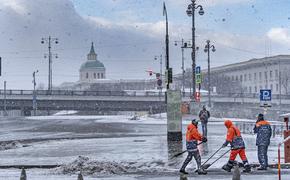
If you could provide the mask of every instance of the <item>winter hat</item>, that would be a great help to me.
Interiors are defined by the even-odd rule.
[[[198,121],[195,119],[193,119],[192,122],[193,125],[197,126],[198,125]]]
[[[264,115],[260,113],[260,115],[259,113],[257,117],[259,121],[264,120]]]
[[[231,120],[225,120],[224,125],[228,128],[230,128],[233,124]]]

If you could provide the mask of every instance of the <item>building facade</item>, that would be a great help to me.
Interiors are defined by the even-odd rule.
[[[219,67],[211,68],[211,87],[216,87],[217,92],[220,93],[226,92],[227,93],[259,93],[261,89],[271,89],[273,94],[289,94],[290,86],[290,55],[279,55],[277,56],[268,57],[257,59],[252,59],[248,61],[237,63]],[[204,85],[206,90],[207,84],[207,70],[203,70],[204,77]]]
[[[96,83],[98,80],[107,78],[106,77],[106,70],[104,64],[99,61],[98,62],[97,55],[95,52],[93,43],[92,42],[91,47],[89,54],[88,53],[86,62],[81,65],[79,72],[79,82],[82,83]]]

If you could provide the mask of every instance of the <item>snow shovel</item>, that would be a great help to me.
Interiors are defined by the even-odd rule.
[[[202,168],[214,155],[220,151],[223,147],[222,146],[214,152],[201,166]]]
[[[230,149],[228,150],[219,157],[214,161],[210,164],[206,164],[202,165],[202,168],[207,169],[220,159],[232,149]]]
[[[171,157],[171,159],[175,158],[185,153],[186,152],[188,151],[186,150],[185,150],[181,152],[176,154],[175,155]],[[203,143],[204,142],[201,142],[196,145],[199,145]]]

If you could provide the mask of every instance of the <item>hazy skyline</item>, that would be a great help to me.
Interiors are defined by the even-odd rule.
[[[90,48],[90,43],[94,42],[98,59],[106,66],[108,79],[143,78],[150,78],[144,70],[151,69],[159,72],[159,63],[153,59],[155,55],[164,54],[164,18],[162,14],[162,0],[57,0],[0,0],[0,55],[3,59],[0,86],[3,87],[3,81],[7,80],[7,88],[32,89],[32,72],[38,68],[37,82],[47,85],[47,78],[48,60],[43,57],[47,51],[47,46],[40,43],[42,37],[52,36],[59,38],[59,44],[53,44],[53,53],[58,53],[59,59],[53,59],[53,82],[55,86],[63,82],[73,82],[79,79],[78,71],[82,63],[86,61],[86,56]],[[278,2],[273,0],[266,1],[260,0],[201,0],[197,3],[204,5],[205,16],[196,15],[197,46],[201,47],[197,55],[197,64],[206,67],[206,55],[203,51],[206,39],[210,39],[215,45],[217,50],[212,56],[212,67],[270,55],[289,54],[290,50],[290,37],[289,32],[290,14],[288,10],[290,6],[290,0],[282,0]],[[183,38],[187,40],[191,38],[191,19],[184,13],[190,0],[167,0],[166,2],[170,24],[170,63],[173,68],[174,74],[181,73],[181,55],[180,46],[174,47],[174,41]],[[186,69],[191,67],[190,49],[186,51]]]

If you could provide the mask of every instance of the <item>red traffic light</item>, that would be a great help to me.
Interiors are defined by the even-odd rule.
[[[150,70],[148,71],[150,76],[152,76],[153,72],[154,71]]]

